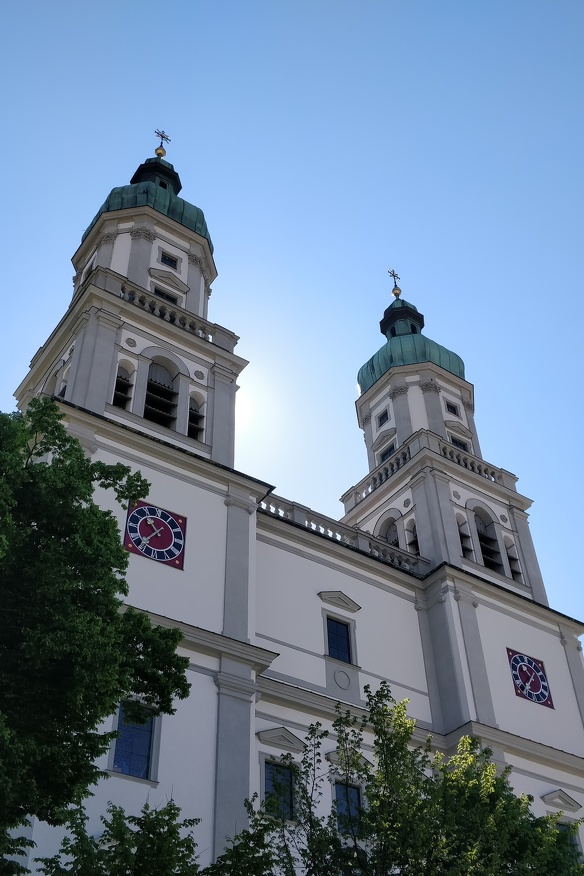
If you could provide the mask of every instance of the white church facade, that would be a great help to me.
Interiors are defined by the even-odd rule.
[[[532,795],[536,815],[563,810],[567,820],[584,815],[584,676],[580,640],[584,625],[549,607],[526,517],[530,501],[517,492],[514,475],[483,460],[473,417],[474,393],[460,358],[423,334],[424,317],[394,289],[395,298],[380,321],[385,343],[360,370],[357,412],[367,448],[368,473],[342,497],[346,515],[338,522],[274,494],[271,485],[234,469],[235,394],[245,361],[236,354],[237,335],[207,319],[210,286],[216,275],[212,244],[202,211],[180,198],[179,176],[160,150],[134,173],[130,184],[113,189],[89,227],[74,258],[74,295],[65,316],[36,355],[16,394],[20,408],[40,393],[57,397],[69,429],[95,459],[128,464],[152,483],[148,498],[126,513],[104,491],[99,501],[116,514],[129,556],[129,603],[150,614],[154,623],[181,628],[192,693],[172,714],[138,727],[124,723],[122,710],[110,722],[124,730],[102,765],[110,774],[87,804],[95,831],[109,799],[133,812],[174,798],[186,816],[203,819],[196,831],[203,863],[221,851],[226,841],[245,825],[243,801],[270,784],[270,765],[285,751],[298,755],[307,726],[316,719],[330,725],[337,701],[359,710],[364,705],[363,687],[389,681],[395,699],[407,698],[420,740],[431,732],[436,749],[451,753],[461,735],[472,734],[493,749],[497,761],[511,765],[513,787]],[[56,851],[60,833],[36,821],[32,835],[43,855]]]

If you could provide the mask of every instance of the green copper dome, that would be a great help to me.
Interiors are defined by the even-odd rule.
[[[458,355],[423,335],[420,330],[424,327],[424,317],[414,306],[398,298],[386,309],[380,325],[381,331],[388,339],[386,344],[359,370],[357,378],[361,393],[365,392],[391,368],[398,366],[420,364],[431,362],[461,378],[465,377],[464,363]]]
[[[182,187],[179,176],[174,169],[173,165],[159,157],[147,159],[138,169],[132,178],[130,184],[113,189],[83,235],[83,240],[102,214],[115,211],[143,206],[148,206],[207,239],[211,252],[213,252],[213,246],[204,216],[203,211],[177,196]]]

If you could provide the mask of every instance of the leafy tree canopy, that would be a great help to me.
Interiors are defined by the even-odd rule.
[[[178,821],[179,809],[164,807],[156,818],[150,810],[130,819],[114,806],[110,810],[111,822],[105,820],[108,843],[101,845],[85,835],[83,816],[73,813],[72,837],[65,841],[60,855],[44,862],[46,876],[103,876],[107,873],[141,876],[150,872],[168,876],[340,876],[583,876],[584,868],[573,836],[577,825],[558,831],[558,816],[536,817],[530,811],[530,798],[513,794],[507,770],[498,770],[488,750],[481,750],[477,741],[464,736],[452,758],[432,754],[429,741],[422,747],[413,745],[414,722],[406,716],[406,703],[395,703],[384,683],[376,693],[368,692],[369,713],[363,721],[339,710],[333,729],[337,745],[333,765],[322,754],[323,743],[329,734],[318,723],[309,728],[303,757],[296,763],[289,754],[279,761],[294,777],[293,819],[285,817],[281,796],[287,789],[276,785],[274,793],[259,807],[248,801],[249,827],[233,839],[214,864],[197,871],[190,823]],[[327,813],[324,801],[330,798],[329,782],[363,790],[363,805],[354,805],[355,796],[339,797],[340,806]],[[154,869],[138,858],[144,842]],[[370,742],[373,730],[373,753],[363,758],[364,740]],[[137,850],[133,860],[128,849]]]
[[[113,491],[119,503],[147,495],[149,484],[122,464],[110,465],[88,459],[79,442],[65,431],[57,405],[45,399],[31,401],[25,414],[0,414],[0,683],[0,840],[30,814],[56,824],[65,818],[64,807],[83,798],[100,774],[93,761],[107,750],[113,736],[99,728],[123,698],[138,698],[156,714],[173,712],[173,699],[187,697],[186,660],[175,653],[181,637],[178,630],[153,628],[147,616],[123,606],[122,597],[128,592],[124,576],[128,561],[113,513],[100,509],[92,497],[97,486]]]

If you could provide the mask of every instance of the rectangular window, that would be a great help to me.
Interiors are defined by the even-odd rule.
[[[293,770],[289,765],[265,761],[265,796],[268,813],[283,820],[293,820]]]
[[[378,416],[377,422],[379,428],[389,421],[389,415],[387,409]]]
[[[460,415],[458,406],[455,404],[450,402],[446,402],[446,408],[447,412],[456,416],[459,417]]]
[[[121,703],[119,711],[118,726],[118,737],[115,743],[115,749],[112,769],[123,774],[145,779],[150,778],[154,718],[144,710],[145,723],[137,723],[125,718],[125,703]]]
[[[352,663],[350,632],[350,626],[351,625],[327,616],[327,630],[328,652],[329,656],[347,663]]]
[[[395,443],[393,443],[383,451],[380,456],[380,462],[386,461],[395,451]]]
[[[451,436],[451,442],[454,446],[463,451],[468,452],[469,448],[468,443],[457,438]]]
[[[170,294],[158,287],[154,287],[154,294],[158,297],[166,301],[175,305],[178,303],[178,298],[175,296]]]
[[[178,260],[174,257],[168,254],[169,253],[162,252],[160,256],[160,262],[165,265],[177,270],[178,266]]]
[[[336,781],[335,784],[335,797],[338,829],[342,833],[348,833],[351,827],[356,828],[359,817],[361,808],[361,789],[357,786]]]

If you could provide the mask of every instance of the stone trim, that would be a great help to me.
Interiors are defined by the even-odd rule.
[[[203,259],[192,253],[188,253],[188,263],[197,266],[202,272],[204,267]]]
[[[408,391],[408,386],[398,386],[393,389],[389,392],[389,396],[392,401],[396,398],[403,395],[407,395]]]
[[[441,389],[437,383],[433,381],[427,381],[419,384],[420,389],[424,392],[431,392],[440,393]]]
[[[318,593],[318,595],[322,601],[335,607],[340,608],[355,613],[361,610],[361,606],[341,591],[322,591]]]
[[[256,735],[260,743],[288,751],[299,753],[303,751],[306,747],[304,741],[283,726],[257,732]]]
[[[566,811],[577,812],[583,807],[562,789],[558,789],[540,796],[541,798],[547,805]]]
[[[112,232],[105,232],[98,238],[97,245],[98,249],[102,244],[109,243],[113,243],[116,239],[118,234],[117,230]]]
[[[156,235],[151,229],[146,226],[139,226],[131,229],[130,234],[132,239],[138,239],[143,238],[153,243],[156,239]]]

